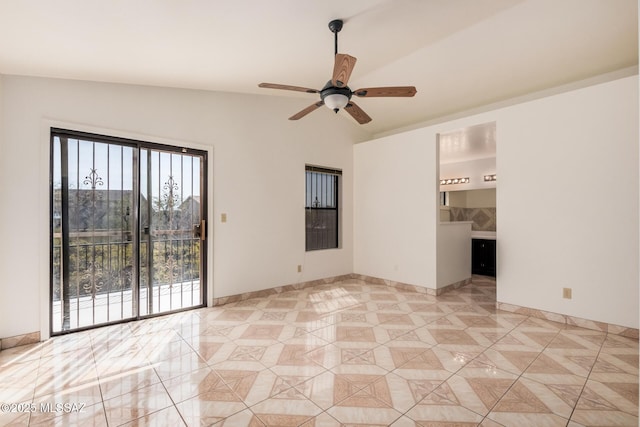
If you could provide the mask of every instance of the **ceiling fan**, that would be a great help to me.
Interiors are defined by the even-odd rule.
[[[352,91],[347,85],[357,59],[350,55],[338,53],[338,33],[342,30],[343,20],[332,20],[329,24],[329,28],[335,35],[335,60],[332,79],[327,82],[323,88],[319,90],[303,87],[269,83],[260,83],[258,87],[265,88],[278,89],[320,94],[320,101],[316,102],[290,117],[289,120],[297,120],[307,115],[321,106],[325,105],[337,113],[342,108],[354,118],[359,124],[366,124],[372,120],[360,107],[351,100],[352,96],[363,97],[413,97],[416,93],[416,88],[412,86],[379,87],[363,88]]]

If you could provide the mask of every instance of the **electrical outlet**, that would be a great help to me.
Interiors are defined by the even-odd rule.
[[[302,272],[302,265],[297,265],[297,272],[300,273]]]
[[[568,299],[572,299],[572,288],[563,288],[563,298]]]

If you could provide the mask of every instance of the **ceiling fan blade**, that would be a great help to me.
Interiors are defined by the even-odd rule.
[[[324,105],[324,101],[319,101],[309,106],[297,113],[290,117],[289,120],[297,120],[305,116],[318,108],[323,105]]]
[[[350,101],[344,109],[347,112],[360,124],[365,124],[373,120],[356,104]]]
[[[258,86],[262,88],[265,88],[278,89],[296,91],[310,93],[319,93],[319,90],[303,87],[287,85],[268,83],[260,83]]]
[[[416,94],[417,90],[414,86],[396,86],[394,87],[385,87],[363,88],[357,90],[353,92],[356,96],[361,97],[412,97]]]
[[[343,87],[347,86],[348,81],[358,59],[346,54],[336,54],[332,80],[332,84],[337,87]]]

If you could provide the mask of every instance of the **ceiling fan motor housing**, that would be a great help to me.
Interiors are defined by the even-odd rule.
[[[343,87],[339,87],[333,86],[331,79],[320,91],[320,96],[323,102],[325,101],[325,98],[331,95],[343,95],[349,100],[351,99],[352,93],[351,89],[347,86]],[[338,112],[340,108],[333,108],[334,112]]]

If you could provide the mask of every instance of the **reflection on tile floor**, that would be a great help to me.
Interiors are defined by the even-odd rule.
[[[58,337],[43,343],[0,351],[0,403],[15,403],[13,412],[0,413],[0,425],[165,426],[349,426],[353,425],[382,426],[591,426],[638,426],[638,341],[495,309],[495,282],[477,275],[472,284],[436,297],[353,280],[162,317]],[[57,411],[55,404],[68,404]]]

